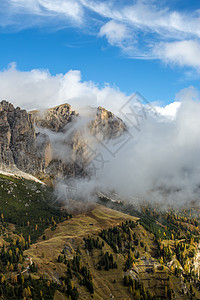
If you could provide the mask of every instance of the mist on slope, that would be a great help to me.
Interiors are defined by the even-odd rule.
[[[8,69],[0,72],[0,97],[11,102],[16,106],[20,106],[29,110],[38,108],[43,109],[65,103],[71,104],[73,109],[77,110],[81,116],[77,121],[72,123],[69,131],[64,134],[49,133],[53,148],[54,157],[66,161],[70,158],[69,149],[65,142],[72,131],[84,128],[84,136],[89,142],[89,149],[92,153],[90,162],[88,166],[90,177],[83,179],[75,179],[58,183],[57,188],[60,197],[88,200],[93,202],[96,191],[109,192],[114,192],[124,199],[143,199],[159,201],[167,201],[167,203],[181,204],[198,199],[200,187],[200,167],[199,163],[200,143],[200,101],[198,91],[191,87],[180,92],[176,97],[176,101],[163,108],[156,104],[139,101],[132,106],[131,98],[123,93],[118,89],[105,85],[102,89],[92,82],[82,82],[80,71],[70,71],[65,74],[60,74],[53,76],[46,70],[33,70],[29,72],[22,72],[17,70],[15,65],[11,65]],[[109,141],[100,141],[89,134],[86,124],[91,120],[91,111],[83,108],[90,106],[94,107],[103,106],[123,119],[127,126],[128,130],[122,137]]]
[[[60,192],[63,192],[66,198],[74,198],[93,201],[95,196],[95,192],[100,191],[111,195],[116,194],[121,198],[136,201],[143,199],[153,201],[163,201],[168,204],[181,205],[198,199],[200,190],[200,166],[199,162],[200,144],[200,101],[198,92],[193,87],[182,91],[176,96],[179,104],[176,108],[176,113],[170,116],[163,114],[161,115],[158,108],[151,107],[147,104],[133,106],[132,113],[126,113],[127,118],[125,120],[128,130],[124,135],[117,139],[109,141],[101,141],[92,139],[93,143],[92,146],[95,154],[88,167],[91,171],[91,177],[84,179],[74,179],[72,184],[67,182],[59,183],[57,187]]]
[[[181,205],[185,202],[198,199],[200,190],[200,166],[199,162],[200,144],[200,101],[198,93],[194,89],[189,89],[181,92],[178,96],[182,104],[177,111],[175,118],[171,120],[164,118],[160,118],[158,114],[152,118],[150,114],[146,119],[142,120],[140,133],[138,131],[131,142],[123,149],[119,153],[115,160],[111,160],[110,164],[105,167],[100,175],[103,186],[112,187],[116,192],[124,197],[141,196],[152,201],[166,200],[175,205],[178,201]],[[135,131],[133,127],[129,127],[129,131],[134,134]]]

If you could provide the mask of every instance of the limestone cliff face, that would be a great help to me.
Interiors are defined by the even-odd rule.
[[[42,142],[39,149],[37,145],[37,137],[35,131],[34,124],[34,120],[31,114],[29,114],[24,110],[19,109],[21,108],[14,108],[13,105],[6,101],[2,101],[0,104],[0,163],[1,167],[8,168],[16,167],[21,170],[33,174],[37,174],[43,171],[45,163],[45,158],[40,154],[45,151],[48,143]]]
[[[79,114],[72,110],[70,104],[65,104],[49,109],[45,112],[41,113],[37,111],[29,112],[16,108],[11,104],[5,100],[0,103],[0,168],[8,168],[16,167],[20,170],[27,172],[36,176],[50,176],[54,178],[61,177],[87,176],[87,170],[85,164],[85,159],[84,154],[87,149],[87,141],[82,133],[82,128],[76,128],[72,130],[70,126],[72,120],[79,120]],[[93,115],[93,119],[89,121],[86,125],[88,132],[99,139],[111,139],[120,136],[126,129],[125,124],[113,114],[100,106]]]
[[[118,137],[123,134],[123,133],[126,129],[126,126],[121,119],[115,116],[112,112],[108,111],[104,108],[99,106],[96,113],[95,118],[89,125],[90,130],[92,134],[103,140],[106,139],[112,139]]]
[[[14,164],[14,162],[12,152],[10,148],[11,136],[11,132],[9,123],[7,117],[7,112],[3,110],[1,106],[0,107],[0,163],[3,164],[7,165]]]
[[[39,146],[42,145],[41,149],[38,148],[39,152],[43,158],[45,162],[45,167],[44,174],[54,178],[59,177],[67,177],[86,176],[86,171],[84,167],[84,163],[82,157],[78,156],[78,152],[79,152],[83,144],[81,141],[81,135],[78,142],[74,140],[74,136],[78,133],[72,132],[69,137],[63,134],[68,131],[70,123],[80,115],[72,110],[70,104],[63,104],[56,107],[48,109],[45,112],[35,111],[30,112],[33,117],[35,124],[38,137],[37,138],[37,143]],[[49,136],[51,137],[52,133],[54,136],[50,144],[50,147],[44,147],[42,143],[45,143],[44,139]],[[57,140],[55,133],[59,133],[59,137]],[[43,132],[45,128],[47,130],[45,134]]]
[[[35,121],[35,125],[39,127],[41,127],[49,129],[55,132],[58,132],[63,131],[64,127],[70,122],[72,121],[73,116],[79,116],[76,112],[71,110],[71,106],[68,104],[65,104],[52,108],[49,109],[43,113],[36,111],[30,112],[33,116]]]

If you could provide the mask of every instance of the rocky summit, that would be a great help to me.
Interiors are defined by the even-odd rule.
[[[0,104],[0,162],[3,168],[10,167],[16,167],[26,172],[33,173],[39,170],[43,170],[42,166],[45,161],[39,160],[39,155],[37,147],[36,139],[36,135],[34,125],[34,120],[31,114],[28,114],[25,110],[21,110],[18,106],[16,109],[13,105],[6,101],[2,101]]]
[[[29,112],[18,107],[16,108],[9,102],[4,100],[0,102],[0,163],[1,169],[8,170],[13,170],[17,169],[31,174],[37,177],[49,177],[53,178],[60,177],[64,177],[87,176],[87,173],[84,155],[89,142],[87,136],[98,137],[97,141],[104,139],[110,140],[119,136],[127,129],[122,120],[117,117],[112,113],[101,107],[94,109],[90,109],[90,117],[83,122],[81,120],[81,114],[72,110],[70,104],[63,104],[42,112],[36,110]],[[87,135],[83,135],[83,128],[87,131]]]
[[[64,127],[70,122],[72,121],[73,116],[79,116],[76,112],[71,110],[71,106],[68,104],[63,104],[47,110],[43,113],[39,112],[38,110],[30,112],[33,116],[35,121],[35,125],[39,127],[47,128],[55,132],[63,131]]]

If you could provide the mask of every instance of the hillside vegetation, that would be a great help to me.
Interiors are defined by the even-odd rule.
[[[51,225],[54,226],[54,222],[51,221],[55,219],[55,222],[60,222],[69,217],[66,212],[61,212],[60,208],[60,204],[56,200],[56,195],[54,195],[53,190],[45,185],[32,181],[21,178],[8,177],[0,174],[0,207],[1,219],[5,226],[5,223],[12,223],[15,227],[14,233],[21,234],[26,238],[30,235],[32,242],[35,242],[45,229]]]
[[[110,202],[106,199],[101,200],[101,204],[83,204],[72,201],[67,209],[74,212],[71,216],[61,204],[57,203],[52,189],[38,183],[23,179],[7,177],[0,175],[0,228],[1,232],[0,243],[0,299],[112,299],[164,299],[200,299],[199,284],[200,251],[199,246],[199,213],[197,207],[179,211],[171,210],[164,211],[159,208],[144,204],[139,207],[130,204]]]

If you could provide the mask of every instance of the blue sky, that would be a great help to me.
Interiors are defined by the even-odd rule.
[[[200,90],[200,5],[199,0],[148,1],[144,0],[133,1],[129,0],[123,1],[109,0],[105,1],[87,0],[3,0],[0,4],[0,69],[3,74],[11,62],[16,62],[18,72],[24,71],[28,72],[34,69],[48,69],[52,76],[61,73],[65,74],[70,70],[80,70],[83,81],[91,81],[98,84],[100,88],[108,84],[128,95],[138,90],[148,101],[160,101],[164,104],[172,102],[179,91],[192,85]]]

